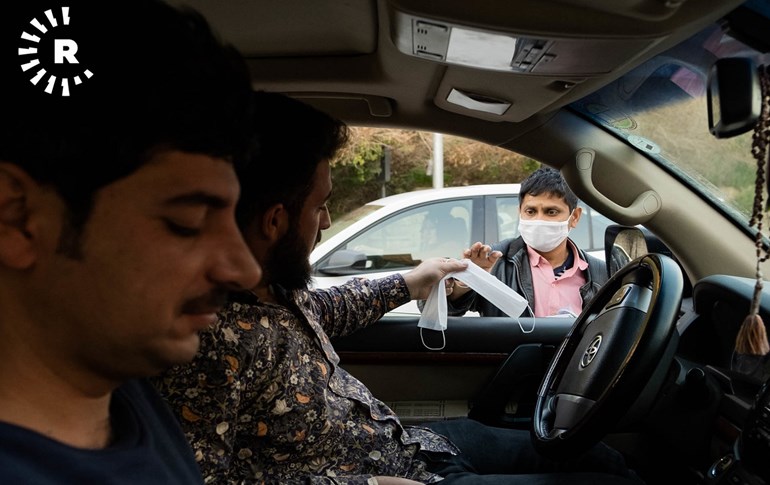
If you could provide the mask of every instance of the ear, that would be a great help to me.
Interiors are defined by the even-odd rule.
[[[581,217],[582,213],[582,208],[580,207],[576,207],[573,212],[572,217],[572,219],[569,225],[570,229],[574,229],[577,225]]]
[[[279,203],[272,206],[265,211],[262,218],[262,232],[271,244],[276,242],[288,231],[290,221],[289,214],[284,205]]]
[[[30,191],[35,190],[39,185],[24,171],[15,165],[0,162],[0,264],[10,268],[21,269],[29,268],[37,259],[33,235],[30,229],[30,216],[29,199]]]

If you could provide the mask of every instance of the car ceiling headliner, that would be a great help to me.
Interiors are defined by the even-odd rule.
[[[205,15],[222,38],[234,44],[247,59],[255,89],[285,92],[312,104],[353,125],[411,128],[459,135],[502,146],[545,122],[556,110],[603,86],[655,54],[670,47],[742,3],[738,0],[534,0],[469,2],[465,0],[174,0],[170,3],[192,6]],[[405,14],[423,19],[524,36],[554,39],[561,42],[563,68],[541,74],[502,72],[446,64],[404,54],[397,48],[397,16]],[[513,103],[503,116],[477,112],[446,103],[446,97],[451,87]],[[606,59],[594,72],[579,72],[582,66],[594,66],[598,59]]]

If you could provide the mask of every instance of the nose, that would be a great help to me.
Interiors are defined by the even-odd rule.
[[[322,212],[321,218],[319,224],[319,225],[320,230],[325,230],[331,227],[331,218],[330,213],[328,209],[328,206],[325,206],[324,210]]]
[[[234,291],[251,289],[257,286],[262,277],[262,269],[250,250],[237,227],[234,223],[215,246],[217,255],[210,271],[210,278],[219,285],[224,286],[229,290]]]

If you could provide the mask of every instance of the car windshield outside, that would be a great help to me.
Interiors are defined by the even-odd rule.
[[[710,68],[718,58],[743,57],[753,60],[757,66],[768,63],[770,55],[761,53],[728,35],[725,29],[711,26],[673,49],[655,57],[598,91],[572,104],[573,109],[595,121],[656,161],[718,207],[737,224],[748,229],[752,210],[757,163],[751,155],[752,130],[727,140],[718,139],[709,132],[707,112],[708,108],[707,83]]]

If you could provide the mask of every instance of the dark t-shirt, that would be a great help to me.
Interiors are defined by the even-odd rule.
[[[124,384],[113,393],[110,413],[116,440],[106,449],[88,450],[71,447],[24,428],[0,422],[0,483],[49,484],[129,484],[133,485],[174,484],[199,484],[203,482],[191,449],[172,414],[153,388],[143,380],[134,380]]]

